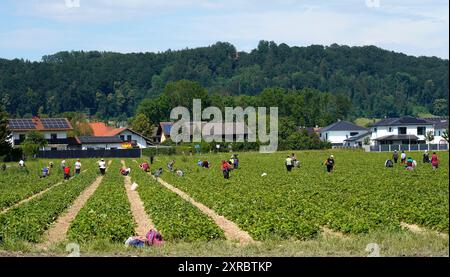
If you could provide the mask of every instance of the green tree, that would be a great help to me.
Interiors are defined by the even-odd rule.
[[[426,142],[427,140],[430,144],[434,139],[434,136],[433,131],[431,131],[431,130],[427,132],[425,138],[426,138]]]
[[[140,113],[132,120],[131,127],[133,130],[142,134],[145,136],[150,137],[152,134],[153,127],[150,121],[146,116],[145,114],[141,113]]]
[[[449,132],[447,128],[442,134],[442,138],[448,143],[449,143]]]
[[[11,148],[10,140],[11,136],[10,132],[7,127],[8,121],[8,115],[0,106],[0,156],[4,156],[10,152]]]

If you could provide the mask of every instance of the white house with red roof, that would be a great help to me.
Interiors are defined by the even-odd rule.
[[[109,126],[102,122],[92,122],[88,123],[93,131],[93,137],[102,137],[106,138],[107,137],[112,138],[110,137],[115,137],[119,138],[122,143],[120,148],[130,148],[135,147],[142,148],[146,148],[152,144],[151,139],[146,137],[143,135],[129,128],[121,127],[123,128],[117,128]]]
[[[67,118],[43,118],[35,117],[28,119],[8,119],[8,128],[11,133],[11,143],[13,147],[21,145],[26,138],[27,134],[32,131],[36,131],[43,134],[48,143],[44,150],[65,150],[70,143],[71,139],[74,139],[68,137],[68,132],[74,129]]]

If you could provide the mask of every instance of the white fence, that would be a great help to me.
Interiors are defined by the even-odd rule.
[[[366,151],[375,152],[391,152],[395,150],[400,151],[423,151],[427,150],[432,151],[437,151],[448,150],[450,145],[446,144],[380,144],[378,145],[368,147],[364,147]]]

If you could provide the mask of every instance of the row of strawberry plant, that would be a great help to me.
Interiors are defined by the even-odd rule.
[[[8,169],[0,174],[0,210],[11,206],[18,202],[44,190],[50,187],[58,182],[58,180],[62,180],[62,176],[56,174],[52,174],[45,178],[39,178],[40,170],[41,170],[38,163],[27,163],[27,170],[15,169]]]
[[[138,191],[147,212],[155,224],[158,230],[160,230],[166,240],[199,241],[206,241],[216,239],[224,239],[223,231],[207,216],[194,206],[186,201],[176,194],[165,188],[138,167],[136,163],[133,163],[132,180],[138,184]]]
[[[241,156],[241,169],[232,172],[230,181],[222,179],[218,167],[220,160],[227,157],[218,156],[200,157],[211,159],[213,166],[210,170],[196,167],[196,157],[192,159],[176,157],[176,165],[184,170],[186,175],[182,178],[170,173],[163,174],[162,178],[190,193],[193,197],[233,220],[259,240],[274,236],[284,238],[290,237],[303,238],[311,237],[324,224],[336,230],[351,233],[366,233],[376,229],[399,230],[401,221],[405,220],[442,231],[448,231],[448,188],[446,184],[448,177],[448,168],[444,159],[441,171],[434,171],[426,165],[420,165],[414,173],[408,172],[398,165],[392,170],[384,168],[385,156],[355,152],[338,152],[336,171],[330,175],[325,172],[321,164],[322,158],[328,156],[327,152],[315,151],[300,153],[301,167],[287,174],[283,164],[285,154],[262,155],[253,153],[246,153]],[[156,166],[164,165],[169,158],[158,157]],[[262,172],[267,172],[267,176],[261,177]]]
[[[39,242],[42,238],[43,234],[62,212],[68,208],[82,191],[93,182],[97,175],[94,170],[88,170],[82,174],[69,180],[41,195],[12,209],[0,216],[0,241],[11,240],[23,240],[31,242]]]
[[[119,174],[120,162],[114,159],[112,166],[108,166],[108,170],[101,183],[95,192],[80,211],[72,223],[67,236],[74,241],[83,242],[88,242],[92,240],[106,240],[112,242],[124,242],[130,236],[134,235],[135,223],[131,211],[129,202],[126,194],[123,177]]]

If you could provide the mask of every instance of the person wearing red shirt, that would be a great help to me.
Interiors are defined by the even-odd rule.
[[[229,173],[231,170],[231,166],[227,161],[223,160],[222,162],[221,169],[223,173],[225,179],[229,179]]]
[[[436,153],[434,151],[431,158],[431,160],[432,168],[435,169],[439,168],[438,167],[439,161]]]
[[[65,166],[64,169],[64,179],[66,180],[70,179],[70,168],[69,166]]]

